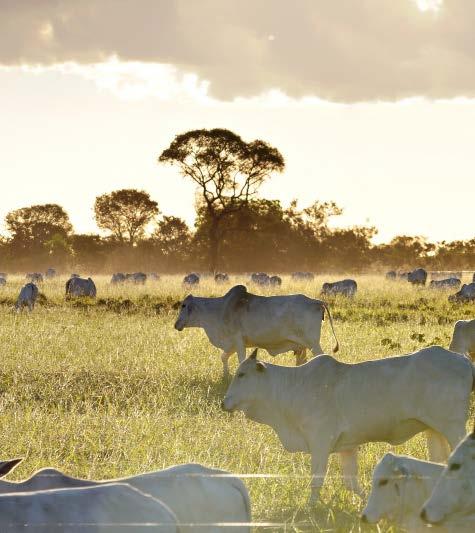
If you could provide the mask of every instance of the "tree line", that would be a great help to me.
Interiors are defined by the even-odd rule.
[[[336,203],[316,201],[301,209],[295,200],[286,208],[278,201],[258,197],[261,184],[285,168],[284,158],[276,148],[261,140],[246,142],[227,129],[201,129],[177,135],[168,148],[157,157],[158,163],[174,165],[183,177],[194,182],[197,188],[195,225],[192,229],[180,218],[160,213],[159,205],[146,191],[131,189],[118,190],[97,197],[94,206],[95,221],[102,234],[76,234],[64,208],[56,204],[34,205],[11,211],[4,220],[9,235],[0,238],[0,270],[19,271],[44,270],[51,266],[60,270],[74,269],[88,272],[137,271],[172,273],[192,270],[240,272],[259,271],[286,272],[301,270],[317,272],[359,272],[372,270],[412,268],[416,265],[436,270],[471,270],[475,268],[475,240],[432,243],[419,236],[398,236],[387,244],[373,245],[372,239],[378,231],[374,227],[356,226],[349,228],[333,228],[329,221],[343,213]]]

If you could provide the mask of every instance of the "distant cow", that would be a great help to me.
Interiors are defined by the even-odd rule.
[[[199,284],[200,282],[200,278],[199,274],[195,273],[190,273],[184,277],[183,282],[182,282],[184,286],[190,286],[188,287],[200,285]]]
[[[7,282],[5,278],[0,276],[0,286],[5,286]]]
[[[26,275],[26,279],[30,281],[32,283],[39,283],[43,282],[43,275],[40,273],[37,272],[33,273],[29,273]]]
[[[95,285],[93,281],[90,277],[86,279],[82,278],[73,277],[67,281],[65,288],[66,288],[66,298],[75,297],[90,297],[95,298],[97,293]]]
[[[274,275],[269,278],[269,282],[270,286],[276,287],[280,287],[282,285],[282,281],[281,277],[277,276],[278,275]]]
[[[38,290],[37,286],[33,283],[27,283],[21,290],[18,297],[15,307],[17,311],[21,311],[24,307],[28,307],[29,311],[33,311],[38,295]]]
[[[0,481],[0,494],[10,493],[40,491],[62,488],[71,488],[97,486],[105,486],[109,483],[124,483],[165,503],[175,514],[180,524],[195,524],[198,531],[213,533],[232,531],[238,533],[250,533],[250,526],[231,526],[230,524],[246,524],[251,522],[251,505],[248,491],[244,483],[237,477],[225,471],[191,463],[174,466],[161,470],[149,472],[115,480],[96,481],[74,478],[52,468],[46,468],[38,471],[25,481],[19,482]],[[17,459],[0,463],[0,477],[4,476],[22,460]],[[181,531],[195,531],[192,527],[182,527]],[[217,524],[209,527],[199,527],[199,524]]]
[[[72,273],[70,276],[70,278],[80,278],[81,276],[81,275],[76,273]]]
[[[424,522],[434,525],[447,526],[452,522],[457,523],[457,528],[452,531],[473,531],[475,520],[475,488],[474,484],[475,476],[475,433],[471,433],[464,438],[453,452],[439,477],[430,497],[424,505],[420,515]],[[465,522],[466,528],[461,529]]]
[[[449,347],[451,351],[469,356],[475,361],[475,320],[461,320],[456,322],[453,333],[451,343]]]
[[[7,277],[7,273],[3,272],[0,272],[0,277],[5,279],[6,280],[8,276]]]
[[[229,282],[229,277],[227,273],[217,273],[214,275],[214,279],[216,283],[225,283]]]
[[[292,277],[291,275],[293,281],[313,281],[314,279],[314,274],[310,272],[304,272],[298,271],[300,272],[296,272],[292,273]]]
[[[461,284],[461,280],[457,278],[446,278],[448,279],[438,280],[431,280],[429,286],[429,288],[434,289],[448,289],[459,288]]]
[[[52,279],[56,277],[57,275],[57,273],[55,269],[53,268],[48,268],[45,274],[46,279]]]
[[[228,362],[230,356],[237,352],[240,363],[246,357],[246,347],[263,347],[273,356],[293,350],[297,357],[297,363],[303,362],[306,348],[310,348],[315,356],[323,352],[320,343],[321,326],[326,309],[330,323],[336,342],[334,351],[338,351],[338,344],[333,327],[333,321],[326,303],[303,295],[260,296],[249,293],[245,286],[237,285],[220,298],[206,298],[189,295],[183,301],[175,326],[179,332],[188,327],[198,327],[203,328],[211,343],[224,351],[221,356],[225,376],[229,373]]]
[[[475,301],[475,282],[468,284],[464,284],[461,288],[456,294],[452,295],[448,298],[449,302],[459,302],[464,303],[471,302]]]
[[[384,442],[394,445],[402,444],[420,432],[427,431],[427,435],[431,460],[444,461],[447,456],[447,441],[453,449],[464,434],[474,380],[474,367],[469,359],[438,346],[433,346],[408,355],[351,364],[341,362],[328,355],[321,355],[296,368],[273,365],[256,360],[257,350],[239,366],[224,399],[223,406],[226,411],[241,410],[250,419],[270,426],[276,431],[286,451],[310,453],[312,461],[312,502],[316,500],[325,477],[330,453],[340,453],[342,462],[343,481],[349,489],[360,492],[357,477],[357,455],[359,445],[370,442]]]
[[[357,284],[355,280],[349,279],[344,280],[331,283],[324,283],[322,287],[321,294],[323,296],[333,296],[340,295],[349,297],[353,297],[357,291]]]
[[[362,514],[362,522],[375,524],[384,519],[403,527],[405,531],[424,530],[424,524],[420,517],[421,508],[430,495],[444,468],[444,465],[427,461],[418,460],[411,457],[394,455],[388,452],[376,466],[373,473],[371,490],[367,504]]]
[[[137,273],[127,274],[126,276],[126,280],[135,284],[145,284],[147,279],[147,275],[145,273],[141,272],[135,272]]]
[[[396,280],[397,276],[397,275],[396,271],[388,271],[385,276],[387,280]]]
[[[266,273],[262,272],[258,273],[253,273],[251,276],[251,281],[257,285],[264,286],[269,286],[270,284],[270,278]]]
[[[399,272],[398,275],[398,279],[403,280],[408,280],[408,278],[410,274],[409,272]]]
[[[100,486],[23,493],[5,494],[0,496],[0,531],[11,533],[20,533],[31,530],[37,533],[50,533],[54,531],[94,533],[102,533],[123,531],[124,524],[130,524],[136,532],[144,528],[152,533],[175,533],[180,531],[175,514],[162,502],[126,484],[116,483]]]
[[[427,271],[421,268],[418,268],[409,273],[408,272],[407,281],[413,285],[425,285],[427,280]]]
[[[149,279],[154,281],[158,281],[160,280],[160,276],[155,272],[151,272],[153,273],[149,273],[148,276]]]
[[[113,274],[111,280],[111,284],[117,285],[115,284],[121,284],[125,282],[126,280],[126,275],[123,273],[118,272]]]
[[[472,282],[475,283],[475,272],[472,277]]]

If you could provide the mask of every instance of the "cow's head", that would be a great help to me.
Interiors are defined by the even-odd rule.
[[[266,363],[257,360],[257,349],[255,349],[249,357],[240,364],[224,398],[222,405],[223,409],[230,412],[240,410],[246,413],[248,409],[254,402],[261,386],[262,380],[266,379]]]
[[[193,326],[193,313],[195,309],[194,299],[192,295],[188,295],[183,301],[181,305],[177,319],[174,326],[178,331],[182,331],[186,327]]]
[[[403,502],[402,498],[404,491],[404,485],[407,481],[409,475],[409,471],[404,465],[402,459],[397,457],[390,453],[387,453],[375,468],[373,475],[371,491],[368,500],[367,504],[362,514],[362,521],[368,523],[376,523],[383,519],[391,521],[400,520],[403,509]]]
[[[421,510],[421,519],[430,524],[440,524],[448,519],[472,513],[475,500],[475,432],[465,438],[455,449],[451,455],[448,462],[436,484],[430,497]]]
[[[14,469],[22,460],[21,458],[16,458],[18,459],[14,459],[5,461],[0,461],[0,478],[4,477],[6,475]]]

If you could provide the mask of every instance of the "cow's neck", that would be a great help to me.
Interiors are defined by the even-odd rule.
[[[223,307],[223,298],[214,298],[194,297],[193,302],[197,309],[196,318],[193,324],[196,327],[201,327],[205,328],[209,327],[210,323],[209,319],[216,317],[222,319]]]

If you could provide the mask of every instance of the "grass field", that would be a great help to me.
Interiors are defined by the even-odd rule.
[[[3,434],[0,459],[22,456],[28,459],[14,472],[13,479],[25,478],[41,466],[52,465],[72,475],[93,478],[117,477],[186,462],[199,462],[241,474],[269,474],[276,477],[245,479],[251,493],[254,521],[288,524],[266,528],[272,531],[369,531],[377,529],[360,525],[359,514],[365,502],[347,492],[336,477],[339,464],[332,460],[321,503],[310,511],[305,505],[309,492],[309,455],[286,453],[272,429],[247,420],[240,414],[227,414],[219,408],[226,389],[218,350],[211,346],[201,330],[191,329],[178,333],[173,327],[178,302],[186,295],[179,277],[167,277],[147,285],[111,287],[107,277],[95,277],[98,293],[97,302],[64,302],[64,279],[42,283],[40,290],[45,297],[32,314],[11,312],[23,278],[12,276],[0,291],[0,408]],[[454,305],[447,303],[447,293],[412,287],[406,282],[390,282],[376,276],[357,277],[359,292],[354,300],[337,299],[330,301],[341,349],[337,357],[348,363],[406,353],[430,344],[448,345],[454,321],[475,317],[475,305]],[[373,466],[389,447],[380,443],[362,447],[360,455],[361,482],[368,490]],[[324,278],[300,285],[285,277],[279,293],[302,293],[316,297]],[[425,439],[418,437],[394,451],[426,458]],[[193,294],[210,296],[221,294],[227,289],[205,281]],[[333,344],[328,321],[323,322],[322,345],[328,352]],[[292,354],[275,357],[276,364],[294,365]],[[260,358],[271,360],[266,352],[260,352]],[[382,524],[379,531],[390,531],[389,526]],[[245,280],[232,277],[231,284]],[[233,370],[236,366],[235,356],[231,361]]]

